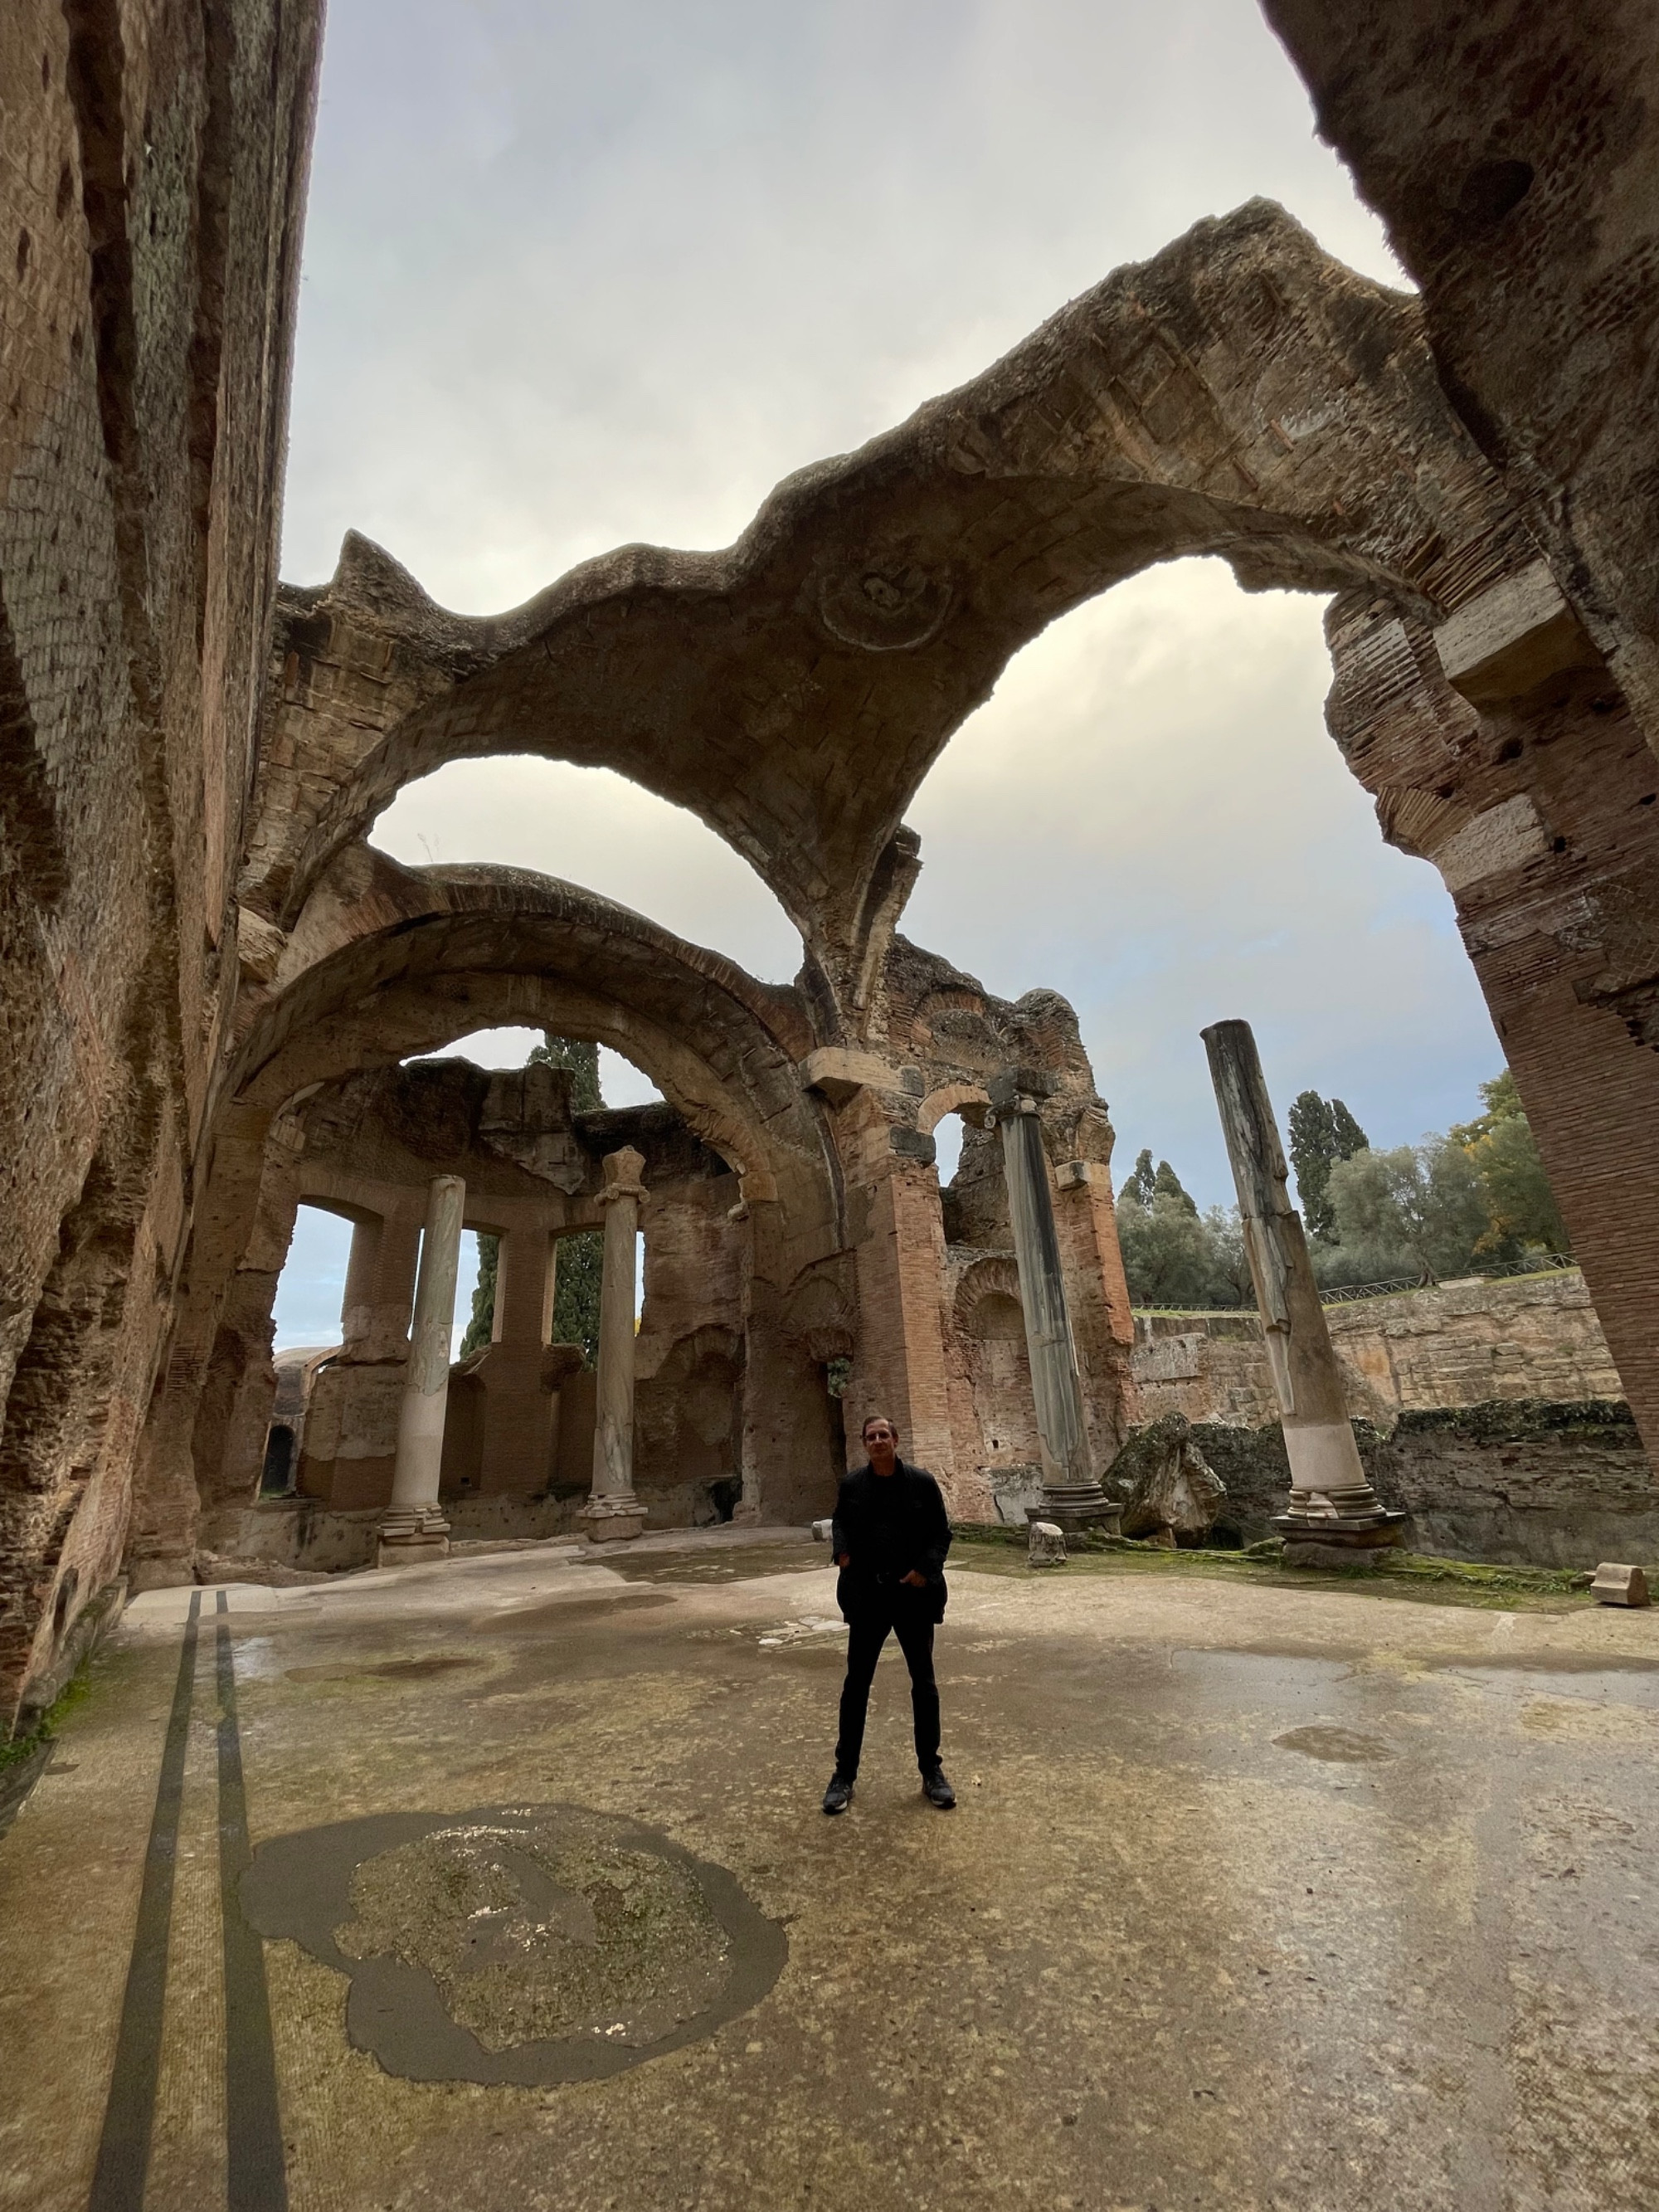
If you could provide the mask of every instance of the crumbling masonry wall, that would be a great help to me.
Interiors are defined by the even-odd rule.
[[[0,1728],[28,1674],[48,1667],[57,1589],[74,1580],[68,1621],[118,1573],[127,1534],[134,1455],[169,1322],[171,1293],[210,1133],[219,1048],[238,975],[233,907],[264,670],[303,192],[320,12],[314,0],[223,0],[209,10],[173,0],[16,0],[0,13],[0,217],[7,266],[0,298]]]

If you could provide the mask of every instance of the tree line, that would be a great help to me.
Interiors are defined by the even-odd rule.
[[[1414,1146],[1376,1150],[1344,1102],[1304,1090],[1290,1109],[1288,1151],[1316,1277],[1328,1289],[1407,1279],[1426,1283],[1571,1250],[1510,1071],[1506,1068],[1480,1088],[1483,1112]],[[1150,1148],[1141,1151],[1118,1196],[1118,1226],[1132,1299],[1136,1305],[1225,1308],[1251,1305],[1254,1298],[1237,1207],[1200,1210],[1167,1159],[1154,1164]]]

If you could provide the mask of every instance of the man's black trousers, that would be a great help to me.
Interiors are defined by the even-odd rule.
[[[860,1765],[870,1690],[880,1653],[890,1632],[896,1637],[910,1674],[915,1749],[919,1766],[925,1775],[939,1763],[940,1712],[933,1662],[933,1625],[927,1601],[918,1602],[901,1590],[860,1607],[849,1622],[848,1669],[840,1704],[840,1734],[836,1755],[836,1771],[848,1780],[855,1778]]]

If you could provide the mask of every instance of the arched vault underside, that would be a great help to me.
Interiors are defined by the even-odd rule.
[[[859,450],[786,479],[732,548],[708,554],[632,546],[582,565],[514,614],[472,620],[441,611],[379,549],[352,537],[331,584],[284,594],[258,823],[243,891],[247,908],[283,930],[295,926],[319,878],[404,784],[452,760],[519,750],[613,769],[698,815],[750,860],[802,931],[822,1028],[844,1036],[861,1031],[891,927],[916,865],[902,811],[952,732],[988,695],[1010,657],[1060,614],[1150,564],[1189,554],[1220,555],[1247,588],[1376,589],[1401,611],[1437,621],[1534,553],[1497,480],[1449,408],[1436,379],[1418,304],[1344,268],[1273,204],[1255,201],[1085,293],[985,374]]]
[[[798,994],[758,983],[719,956],[687,943],[635,913],[574,886],[522,871],[489,866],[408,870],[360,845],[343,854],[321,885],[270,981],[244,994],[230,1083],[234,1104],[262,1119],[319,1083],[437,1049],[476,1030],[502,1025],[541,1028],[609,1044],[648,1073],[694,1132],[742,1174],[745,1203],[770,1205],[782,1257],[805,1265],[839,1243],[830,1143],[820,1105],[801,1088],[795,1064],[812,1046]]]

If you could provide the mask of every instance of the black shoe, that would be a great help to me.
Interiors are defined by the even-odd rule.
[[[846,1810],[853,1797],[855,1784],[852,1779],[837,1773],[832,1777],[823,1797],[823,1811],[827,1815],[838,1815]]]
[[[957,1802],[955,1793],[941,1766],[937,1765],[922,1776],[922,1789],[930,1803],[939,1809],[946,1810],[954,1808]]]

